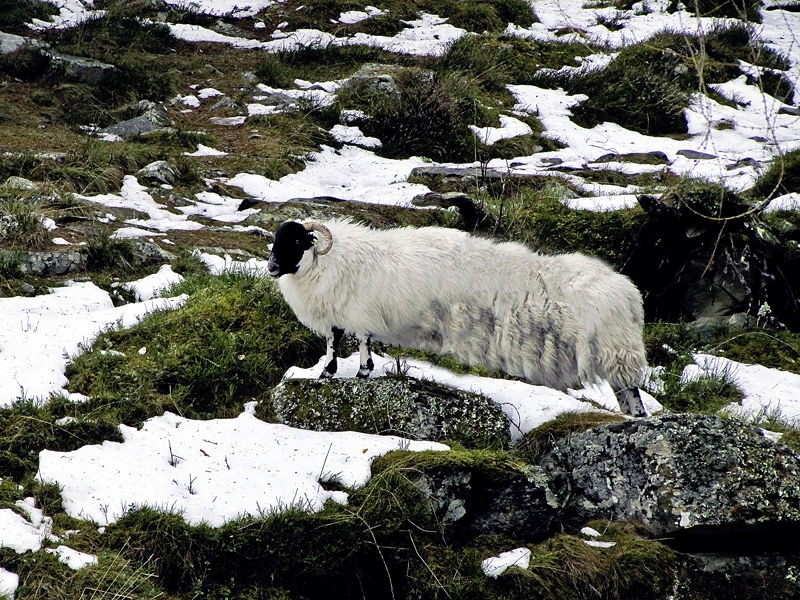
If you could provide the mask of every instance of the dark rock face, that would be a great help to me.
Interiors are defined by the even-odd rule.
[[[527,540],[540,538],[550,533],[555,518],[558,505],[541,470],[536,467],[504,473],[502,477],[493,477],[486,471],[479,469],[440,467],[422,470],[414,484],[430,504],[430,507],[445,536],[466,536],[500,534]]]
[[[451,439],[467,442],[471,439],[487,440],[497,447],[507,447],[510,442],[509,423],[499,406],[483,396],[450,389],[433,382],[404,377],[384,377],[367,380],[350,379],[316,380],[286,380],[273,390],[272,395],[275,412],[280,422],[293,427],[313,430],[336,431],[359,431],[367,433],[389,434],[431,441]]]
[[[721,319],[742,313],[758,318],[773,319],[794,331],[800,327],[800,290],[793,274],[797,270],[794,250],[783,244],[759,218],[753,206],[734,193],[709,188],[684,195],[667,193],[659,198],[640,196],[639,203],[648,215],[640,237],[647,242],[635,249],[623,272],[630,277],[643,293],[648,320],[667,320],[709,318]]]
[[[561,503],[564,521],[578,523],[597,518],[639,522],[658,536],[701,532],[741,531],[756,527],[761,530],[779,525],[795,529],[800,522],[800,457],[789,448],[772,442],[753,429],[721,418],[698,415],[668,415],[605,425],[557,442],[540,463]]]

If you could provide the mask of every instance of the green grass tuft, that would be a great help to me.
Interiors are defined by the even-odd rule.
[[[91,350],[78,357],[67,369],[71,389],[92,396],[86,407],[88,412],[100,411],[113,415],[120,422],[135,424],[170,409],[192,419],[238,415],[243,403],[260,397],[276,385],[287,368],[294,365],[312,366],[324,352],[324,341],[300,325],[271,281],[251,275],[225,274],[220,276],[200,275],[190,277],[171,291],[190,294],[190,300],[179,310],[151,313],[132,329],[106,332],[100,335]],[[146,354],[138,354],[142,347],[148,348]]]

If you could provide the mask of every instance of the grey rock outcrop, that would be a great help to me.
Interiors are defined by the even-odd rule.
[[[796,527],[800,522],[800,458],[789,447],[767,440],[758,430],[718,417],[682,414],[625,421],[602,426],[557,442],[540,463],[561,503],[564,521],[578,523],[597,518],[639,522],[655,535],[668,536],[684,532],[739,530],[757,526],[762,530],[783,526]]]
[[[671,164],[666,154],[660,151],[655,151],[651,152],[640,152],[619,154],[613,153],[605,154],[591,162],[597,163],[620,162],[624,163],[645,164],[654,165],[665,164],[663,165]]]
[[[174,183],[178,177],[178,171],[167,161],[161,160],[150,163],[141,169],[136,174],[137,178],[149,184],[166,184],[170,185]]]
[[[479,439],[497,447],[507,447],[510,442],[509,423],[501,408],[489,399],[479,395],[447,388],[434,382],[405,377],[382,377],[368,380],[348,379],[318,380],[286,380],[272,391],[273,406],[279,422],[298,428],[325,431],[359,431],[369,433],[400,435],[408,438],[436,441],[453,438],[469,446],[469,441]]]
[[[124,139],[130,138],[162,128],[170,126],[171,121],[167,112],[163,107],[157,107],[146,111],[143,115],[106,127],[99,133],[117,135]]]
[[[40,277],[49,277],[63,275],[85,270],[87,263],[87,258],[85,253],[78,249],[66,249],[68,250],[45,252],[23,252],[18,255],[20,269],[24,274]]]
[[[35,191],[39,186],[34,182],[26,178],[15,176],[9,176],[4,183],[7,188],[24,191]]]
[[[28,46],[35,48],[43,48],[47,46],[46,44],[35,39],[8,33],[0,32],[0,54],[7,54],[19,50]]]
[[[63,71],[66,81],[74,83],[78,83],[96,86],[105,83],[117,72],[117,68],[113,65],[96,60],[84,57],[70,55],[50,50],[46,52],[51,61],[51,68],[59,69]]]

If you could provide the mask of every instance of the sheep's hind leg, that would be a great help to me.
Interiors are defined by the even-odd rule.
[[[360,368],[356,376],[359,378],[368,378],[374,367],[374,363],[371,356],[370,339],[368,336],[359,341]]]
[[[327,337],[327,350],[325,360],[325,365],[320,375],[320,379],[332,378],[337,370],[338,349],[345,330],[333,326],[330,333]]]
[[[621,412],[637,417],[641,417],[648,416],[643,405],[638,387],[633,387],[620,390],[614,392],[620,406]]]

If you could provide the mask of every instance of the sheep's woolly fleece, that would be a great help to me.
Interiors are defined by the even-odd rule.
[[[149,420],[141,431],[124,428],[125,442],[86,447],[71,453],[43,452],[39,476],[64,486],[64,505],[71,514],[104,523],[113,521],[133,503],[182,510],[191,521],[216,523],[298,502],[312,511],[328,498],[345,502],[345,497],[322,490],[316,482],[322,476],[335,474],[351,484],[365,482],[371,458],[407,443],[396,438],[303,432],[259,422],[246,410],[236,419],[195,422],[168,414]],[[563,149],[490,164],[520,173],[546,172],[556,158],[565,166],[581,166],[604,154],[660,150],[668,155],[673,173],[708,177],[742,190],[752,185],[759,164],[800,145],[800,119],[778,112],[784,105],[739,79],[717,85],[718,92],[747,101],[736,110],[697,95],[687,113],[691,136],[680,141],[646,137],[607,123],[587,130],[572,123],[569,109],[586,98],[528,86],[512,86],[519,113],[537,112],[548,134],[567,146]],[[154,299],[155,292],[179,278],[166,266],[155,276],[129,284],[139,301],[116,309],[107,294],[90,283],[75,283],[38,298],[0,298],[0,407],[22,397],[45,399],[52,393],[64,393],[66,363],[108,326],[130,327],[149,310],[178,308],[185,298]],[[324,147],[310,159],[305,170],[276,181],[239,173],[225,182],[258,197],[280,202],[296,196],[325,196],[405,204],[428,188],[404,183],[412,168],[426,163],[422,159],[392,160],[380,158],[364,147],[381,142],[359,138],[360,131],[347,127],[331,132],[346,144],[341,150]],[[695,19],[685,12],[666,13],[666,1],[646,0],[646,10],[585,9],[583,0],[538,0],[534,6],[540,22],[525,30],[510,23],[507,34],[553,41],[557,32],[573,27],[614,49],[667,28],[690,33],[713,26],[717,20]],[[514,438],[564,410],[596,410],[579,397],[590,395],[603,406],[616,407],[605,390],[586,390],[567,394],[522,383],[459,376],[422,362],[408,360],[412,375],[432,378],[452,387],[481,392],[504,406]],[[167,238],[172,230],[198,228],[190,214],[201,214],[232,228],[248,214],[236,210],[238,202],[212,193],[198,194],[194,203],[177,214],[167,211],[130,175],[119,193],[89,197],[95,202],[138,209],[148,218],[129,221],[117,236]],[[800,416],[800,377],[778,371],[697,355],[685,378],[722,370],[732,375],[747,394],[741,406],[731,408],[750,413],[777,411],[792,419]],[[264,50],[277,51],[320,42],[342,44],[367,43],[410,54],[440,54],[448,43],[466,33],[434,15],[423,15],[394,38],[361,35],[340,39],[318,31],[276,31]],[[52,539],[50,520],[27,499],[14,510],[0,509],[0,545],[17,551],[38,550],[46,538],[60,545],[52,551],[75,569],[96,560]],[[769,46],[789,57],[791,81],[800,80],[800,14],[770,9],[756,29]],[[610,210],[634,204],[636,189],[581,183],[595,196],[570,201],[575,207]],[[96,11],[79,0],[49,0],[61,9],[53,21],[33,23],[40,28],[64,27],[91,17]],[[317,102],[326,102],[342,82],[297,82],[296,89],[282,91],[298,99],[310,94]],[[518,120],[509,115],[494,128],[475,128],[475,134],[487,143],[525,133]],[[252,44],[198,27],[172,25],[179,38],[233,44]],[[200,12],[219,14],[234,9],[233,1],[197,0],[191,3]],[[264,269],[257,261],[244,265],[216,257],[204,257],[216,272],[226,268]],[[216,96],[211,90],[184,90],[187,110]],[[281,445],[284,457],[255,471],[251,463]],[[0,594],[16,590],[18,577],[0,568]],[[623,16],[621,28],[613,32],[598,24],[599,16]],[[341,15],[342,23],[369,17],[376,9],[366,8]],[[773,201],[772,207],[798,208],[800,198],[792,195]],[[582,65],[601,65],[613,59],[613,54],[587,57]],[[238,15],[255,14],[271,0],[251,2]],[[352,375],[357,368],[357,358],[344,359],[340,374]],[[148,485],[135,490],[125,485],[147,473]],[[693,150],[714,156],[704,160],[686,158],[682,150]],[[623,164],[614,166],[627,172],[644,171],[654,167]],[[291,370],[286,376],[311,376],[322,366],[310,371]],[[194,155],[224,153],[226,149],[200,148]],[[437,448],[441,445],[413,444],[411,449]],[[236,447],[224,442],[236,430]],[[225,493],[233,486],[238,491],[235,499]],[[646,398],[648,410],[657,408],[652,398]],[[716,128],[723,121],[733,128]]]

